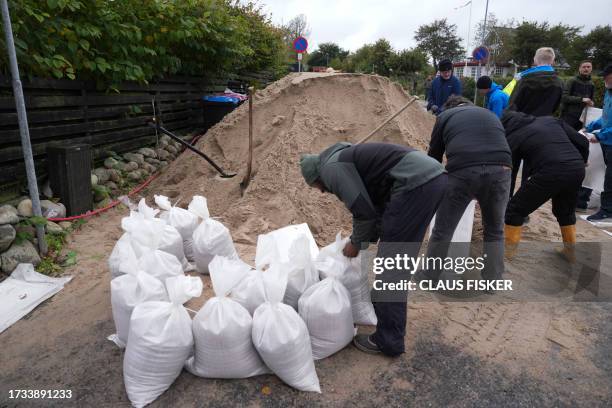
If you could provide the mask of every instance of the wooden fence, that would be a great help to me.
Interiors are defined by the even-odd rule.
[[[118,87],[119,93],[97,89],[94,83],[80,81],[39,79],[24,80],[23,84],[32,146],[38,177],[46,173],[46,149],[50,144],[85,143],[92,146],[94,160],[106,157],[106,152],[110,150],[120,153],[155,143],[155,131],[146,125],[154,110],[169,130],[183,132],[201,129],[203,116],[200,101],[203,95],[223,91],[230,80],[266,85],[273,79],[267,72],[212,80],[188,77],[172,77],[146,85],[126,83]],[[14,188],[24,183],[25,175],[17,116],[10,78],[0,77],[0,191]]]

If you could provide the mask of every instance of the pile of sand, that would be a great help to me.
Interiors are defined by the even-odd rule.
[[[302,74],[289,75],[258,92],[254,99],[254,153],[252,181],[242,197],[239,185],[246,171],[248,152],[248,104],[244,104],[207,132],[197,145],[227,171],[239,172],[233,179],[221,179],[207,162],[190,152],[183,153],[152,186],[150,191],[167,195],[175,200],[181,199],[179,205],[186,206],[192,195],[199,194],[208,197],[212,216],[218,216],[230,230],[235,242],[254,247],[258,235],[292,223],[308,223],[320,246],[331,242],[338,230],[348,234],[351,230],[350,214],[335,196],[321,193],[308,187],[301,176],[298,164],[300,153],[318,152],[338,141],[356,142],[406,103],[410,97],[399,85],[379,76],[352,74]],[[415,103],[379,132],[372,140],[398,143],[426,150],[435,118]],[[548,206],[531,216],[532,220],[525,232],[525,238],[533,240],[559,239],[559,230]],[[602,240],[602,234],[594,228],[585,228],[579,229],[579,240]],[[482,230],[477,219],[474,239],[481,240]],[[244,255],[250,251],[242,246]]]

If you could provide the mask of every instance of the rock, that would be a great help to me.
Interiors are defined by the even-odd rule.
[[[9,274],[16,268],[19,263],[30,263],[36,266],[41,260],[39,255],[36,249],[32,243],[26,240],[18,244],[14,244],[5,252],[0,255],[1,264],[2,264],[1,268],[3,272]]]
[[[16,208],[10,205],[4,205],[0,207],[0,225],[11,224],[16,224],[19,222],[18,211]]]
[[[166,160],[170,157],[170,153],[167,151],[163,149],[158,149],[157,152],[157,154],[160,160]]]
[[[166,167],[169,163],[166,161],[160,161],[160,166],[162,167]]]
[[[50,185],[50,181],[48,178],[42,186],[41,191],[44,197],[51,198],[53,197],[53,192],[51,189]]]
[[[54,222],[50,221],[47,221],[46,228],[46,232],[50,234],[61,234],[64,232],[63,231],[62,227]]]
[[[160,145],[162,142],[166,145],[167,145],[172,142],[172,139],[168,136],[164,134],[160,138]]]
[[[69,221],[62,221],[57,224],[64,230],[67,230],[72,228],[72,223]]]
[[[163,149],[164,148],[167,146],[168,146],[169,142],[168,140],[162,139],[161,139],[158,144],[159,147]]]
[[[138,169],[139,167],[138,163],[131,161],[125,165],[124,170],[126,172],[130,172]]]
[[[279,115],[280,116],[275,116],[271,122],[272,126],[279,126],[285,120],[285,116]]]
[[[106,187],[111,191],[118,190],[118,186],[112,181],[107,181],[109,182],[105,183],[105,187]]]
[[[109,157],[104,160],[104,167],[106,167],[108,169],[117,169],[120,162],[117,160],[111,157]]]
[[[0,252],[3,252],[10,247],[14,240],[16,236],[16,231],[11,224],[0,225]]]
[[[91,174],[91,185],[93,186],[98,184],[98,176],[94,174]]]
[[[30,225],[19,225],[19,224],[15,226],[16,234],[20,234],[23,238],[28,239],[33,239],[36,235],[36,229],[34,226]]]
[[[109,180],[110,176],[108,172],[108,169],[104,168],[95,168],[93,172],[98,178],[98,183],[103,183]]]
[[[19,203],[17,207],[18,215],[22,216],[23,217],[31,217],[33,216],[33,212],[32,201],[29,199],[25,199],[20,202]]]
[[[153,158],[147,157],[149,158],[145,158],[145,162],[155,166],[159,166],[160,160]]]
[[[144,163],[146,164],[143,164],[142,169],[147,171],[150,174],[154,173],[157,169],[156,167],[148,163]]]
[[[129,172],[127,175],[128,179],[132,181],[138,181],[142,179],[143,177],[141,170],[136,170]]]
[[[174,146],[173,145],[169,145],[165,147],[165,150],[170,153],[176,155],[178,153],[178,149]]]
[[[121,181],[121,175],[119,171],[115,169],[109,169],[108,172],[110,181],[114,182],[115,183],[120,183]]]
[[[109,198],[105,198],[105,199],[95,204],[94,207],[96,209],[100,209],[106,207],[111,204],[112,200]]]
[[[153,158],[157,157],[155,150],[154,150],[150,148],[142,148],[138,150],[138,153],[143,155],[146,158]]]
[[[94,200],[95,202],[99,202],[105,199],[110,197],[110,192],[108,188],[104,185],[97,185],[92,188],[92,191],[94,195]]]
[[[47,200],[41,200],[40,204],[41,204],[42,215],[46,218],[62,218],[66,217],[66,210],[65,206],[61,203],[55,203],[51,201]]]
[[[123,155],[123,157],[126,161],[131,162],[129,161],[135,162],[139,165],[143,164],[144,162],[144,157],[142,154],[134,153],[127,153]]]

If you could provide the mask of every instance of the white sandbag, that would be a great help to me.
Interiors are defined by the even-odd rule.
[[[246,275],[232,290],[229,297],[231,298],[240,304],[249,311],[252,316],[259,305],[263,304],[266,300],[266,298],[262,271],[253,269],[248,266],[249,270]]]
[[[263,276],[267,297],[267,301],[256,309],[253,318],[253,326],[252,337],[254,345],[264,362],[282,381],[299,390],[306,391],[320,392],[320,386],[313,359],[309,334],[305,323],[293,308],[285,304],[281,303],[287,282],[287,273],[283,271],[273,263]]]
[[[201,222],[193,234],[193,255],[197,270],[201,273],[208,273],[208,265],[215,256],[221,256],[233,259],[239,258],[233,243],[229,230],[221,223],[211,218],[207,218]]]
[[[325,279],[331,276],[338,276],[338,279],[349,292],[351,300],[351,306],[354,323],[361,325],[377,325],[377,320],[370,294],[370,286],[367,273],[361,268],[361,254],[354,258],[349,258],[343,255],[342,250],[350,238],[341,239],[341,233],[337,233],[335,242],[321,249],[320,253],[317,259],[317,266],[319,270],[321,278]]]
[[[198,218],[196,215],[189,211],[172,205],[167,197],[159,195],[154,195],[155,202],[163,211],[160,216],[160,218],[166,221],[170,225],[176,228],[183,239],[183,242],[185,255],[189,261],[193,261],[192,244],[192,236],[199,223]]]
[[[179,260],[173,255],[157,249],[153,250],[148,249],[144,252],[138,260],[138,270],[141,270],[156,278],[162,282],[165,282],[167,278],[183,275],[183,268]]]
[[[269,371],[252,344],[252,317],[246,309],[228,296],[233,287],[244,278],[250,267],[238,261],[216,256],[210,264],[210,272],[212,284],[216,296],[208,300],[195,317],[192,324],[195,343],[195,355],[188,360],[185,366],[188,371],[195,375],[207,378],[245,378],[270,372]]]
[[[355,333],[349,292],[336,277],[329,277],[309,287],[300,297],[298,306],[299,314],[306,324],[310,336],[313,356],[315,360],[325,358],[341,350],[351,342]]]
[[[131,243],[130,236],[128,233],[124,233],[116,243],[108,260],[108,265],[112,278],[128,273],[128,271],[135,269],[137,264],[137,257]]]
[[[281,262],[285,263],[290,262],[291,247],[296,239],[301,236],[306,236],[308,243],[308,248],[310,252],[310,257],[314,260],[318,256],[319,250],[310,230],[307,224],[303,224],[287,226],[265,234],[259,235],[258,238],[256,252],[256,268],[262,270],[265,266],[275,262]]]
[[[134,269],[128,272],[111,280],[111,302],[113,318],[116,329],[116,333],[108,338],[121,348],[126,346],[128,337],[130,318],[133,310],[135,306],[146,301],[168,301],[168,297],[165,286],[161,281],[141,270]]]
[[[191,319],[187,311],[182,305],[191,298],[201,295],[203,285],[199,277],[180,276],[166,279],[166,286],[170,302],[152,301],[141,303],[134,308],[130,322],[129,339],[124,357],[123,368],[124,381],[128,397],[134,407],[142,407],[152,402],[171,386],[180,373],[186,361],[192,352],[194,343],[191,324]]]

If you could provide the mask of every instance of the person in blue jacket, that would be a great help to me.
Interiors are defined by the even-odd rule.
[[[453,75],[453,65],[451,61],[447,59],[443,59],[438,65],[438,69],[441,74],[433,80],[431,87],[431,91],[429,92],[427,110],[429,110],[436,115],[440,114],[443,110],[443,106],[447,100],[452,95],[456,95],[461,96],[462,93],[461,84],[458,78]]]
[[[601,194],[601,206],[599,211],[586,218],[590,221],[612,220],[612,123],[611,119],[612,115],[612,64],[608,64],[601,75],[604,79],[606,91],[605,89],[604,103],[602,115],[599,119],[590,123],[585,127],[587,131],[595,135],[589,139],[593,143],[600,143],[606,167],[604,183],[604,188]]]
[[[503,92],[502,87],[491,80],[490,76],[481,76],[477,82],[477,87],[479,94],[487,98],[487,109],[491,111],[499,118],[501,118],[504,109],[508,106],[509,100],[509,96]]]

